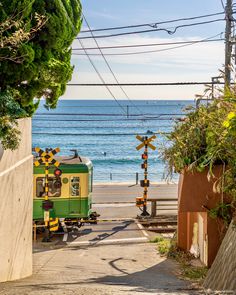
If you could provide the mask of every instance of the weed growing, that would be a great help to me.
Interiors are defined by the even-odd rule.
[[[159,235],[157,236],[151,240],[152,243],[156,243],[158,252],[162,255],[164,255],[169,258],[171,258],[175,260],[179,263],[181,272],[181,276],[186,279],[188,279],[195,282],[202,283],[202,282],[206,275],[208,270],[206,267],[202,266],[194,266],[190,263],[195,259],[193,255],[187,252],[185,252],[177,248],[176,238],[174,237],[173,239],[167,238],[162,237],[164,236]]]

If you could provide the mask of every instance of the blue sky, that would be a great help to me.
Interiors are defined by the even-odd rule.
[[[107,56],[107,59],[119,82],[155,82],[210,81],[212,76],[217,76],[224,62],[224,41],[219,42],[202,43],[175,49],[147,54],[127,56]],[[125,0],[82,0],[83,12],[92,29],[156,22],[220,12],[224,11],[220,0],[200,0],[196,1],[178,0]],[[221,21],[216,23],[179,29],[174,35],[169,35],[165,32],[156,32],[101,39],[97,39],[100,46],[126,45],[196,40],[208,38],[224,32],[225,22]],[[167,87],[159,86],[157,87],[126,87],[125,90],[131,99],[194,99],[195,94],[202,94],[204,86]],[[72,82],[85,83],[93,82],[100,83],[99,78],[90,64],[86,56],[72,56],[72,63],[75,67]],[[93,99],[111,99],[110,95],[105,88],[81,87],[68,87],[64,98]],[[91,56],[94,63],[106,82],[115,82],[113,78],[101,57],[97,56]],[[147,50],[156,50],[162,48],[167,48],[171,46],[161,47],[135,48],[102,51],[106,53],[120,53]],[[118,87],[110,88],[117,99],[125,99],[124,95]],[[83,46],[88,47],[96,45],[93,40],[83,40]],[[73,48],[80,48],[79,40],[73,42]],[[209,19],[192,20],[191,22],[204,21]],[[168,24],[161,27],[168,28],[174,26]],[[222,18],[225,16],[221,15],[212,18]],[[82,29],[86,28],[85,21]]]

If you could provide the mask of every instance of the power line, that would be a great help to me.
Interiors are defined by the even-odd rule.
[[[116,102],[125,113],[125,109],[122,106],[118,101],[113,93],[108,87],[105,82],[105,81],[98,70],[90,57],[85,49],[84,50],[89,60],[89,61],[93,67],[103,84],[114,99]],[[79,41],[81,45],[81,47],[84,47],[82,42],[80,39]]]
[[[83,126],[45,126],[39,125],[41,126],[33,125],[33,129],[39,128],[40,129],[81,129],[85,130],[87,128]],[[96,127],[89,126],[91,127],[86,127],[89,129],[94,129],[92,128],[99,129],[126,129],[139,128],[140,130],[140,126],[108,126],[103,127],[99,126],[94,126]],[[161,125],[157,127],[160,128],[172,128],[172,125]]]
[[[112,108],[116,108],[120,106],[103,105],[84,105],[86,106],[78,105],[70,105],[72,106],[66,105],[59,105],[58,103],[57,108],[58,109],[59,107],[66,108]],[[154,106],[159,108],[160,107],[170,107],[185,106],[185,104],[181,104],[181,101],[180,103],[172,104],[140,104],[137,106],[142,107],[152,107]],[[129,105],[125,105],[126,107],[128,106],[132,108],[134,106]],[[161,100],[157,101],[160,102],[160,101]]]
[[[139,108],[135,106],[131,100],[130,99],[130,98],[126,92],[120,84],[116,76],[107,60],[102,51],[100,47],[99,46],[98,42],[94,36],[92,31],[91,30],[90,26],[86,18],[82,12],[83,16],[83,17],[86,23],[96,44],[98,49],[99,49],[100,53],[102,56],[110,72],[115,80],[119,86],[121,90],[125,96],[136,108],[140,113],[141,113]],[[86,54],[88,54],[87,52]]]
[[[173,35],[178,29],[186,27],[201,25],[213,23],[221,21],[223,21],[226,19],[216,19],[214,20],[209,21],[194,23],[181,25],[174,27],[174,29],[173,30],[166,28],[160,28],[148,30],[135,31],[129,32],[118,33],[106,35],[98,35],[91,37],[92,36],[78,37],[74,38],[80,40],[88,39],[97,38],[95,39],[101,38],[105,38],[121,36],[125,35],[138,34],[151,32],[164,31],[168,33],[169,35]]]
[[[225,6],[224,5],[223,0],[220,0],[221,4],[223,9],[225,10]]]
[[[34,132],[31,134],[40,135],[46,135],[63,136],[132,136],[136,135],[138,134],[134,132],[132,133],[60,133],[38,132]],[[150,134],[166,134],[166,132],[161,132],[162,131],[158,132],[153,132]],[[138,133],[141,135],[147,135],[147,133]]]
[[[224,12],[219,12],[217,13],[204,15],[191,17],[186,18],[182,18],[171,20],[159,22],[142,24],[135,25],[131,25],[115,27],[106,28],[98,29],[93,29],[92,32],[106,31],[111,30],[117,30],[133,28],[149,26],[150,27],[156,27],[157,25],[182,21],[192,20],[202,18],[210,17],[224,14]],[[79,32],[82,33],[87,33],[92,31],[90,30],[83,30]]]
[[[91,64],[98,75],[100,79],[103,83],[104,85],[112,96],[117,103],[121,108],[121,110],[122,108],[124,112],[125,111],[122,106],[117,100],[113,93],[112,92],[105,84],[105,82],[103,78],[99,72],[95,65],[87,53],[87,52],[88,51],[84,50],[87,55],[88,58]],[[75,31],[75,28],[68,15],[67,11],[65,9],[66,17],[67,15],[67,20],[71,23],[74,31]],[[79,41],[82,48],[84,47],[82,42],[80,39]]]
[[[105,86],[120,86],[118,85],[125,86],[182,86],[201,85],[223,85],[224,83],[225,82],[211,81],[212,82],[207,81],[205,82],[157,82],[139,83],[120,83],[119,85],[114,83],[106,83]],[[66,85],[69,86],[93,86],[97,87],[100,86],[104,86],[104,84],[92,83],[70,83]]]
[[[66,122],[115,122],[120,121],[118,122],[125,121],[123,122],[136,121],[167,121],[172,120],[181,119],[184,115],[182,117],[178,117],[172,118],[173,117],[167,118],[136,118],[132,119],[128,118],[124,119],[120,118],[114,119],[57,119],[48,119],[48,116],[47,118],[47,122],[57,122],[61,121]],[[45,118],[42,119],[38,118],[34,118],[33,121],[44,121],[45,123]]]
[[[107,116],[122,117],[120,116],[126,117],[126,114],[122,114],[102,113],[104,114],[96,113],[51,113],[50,112],[50,116],[56,115],[57,116],[64,116],[68,115],[77,116]],[[182,113],[165,113],[155,114],[146,113],[145,116],[163,116],[178,115],[182,115]],[[48,116],[49,114],[47,113],[37,113],[33,116]],[[130,117],[139,117],[142,115],[138,114],[129,114]]]
[[[143,44],[127,45],[109,46],[100,46],[100,49],[104,50],[108,49],[112,49],[129,48],[148,47],[159,46],[174,45],[183,44],[187,44],[196,42],[203,43],[217,41],[224,40],[224,38],[217,39],[211,40],[209,38],[205,38],[207,39],[197,40],[182,41],[174,42],[155,43]],[[84,49],[85,48],[72,48],[72,51],[84,51]],[[98,48],[96,47],[86,47],[85,49],[88,50],[98,50]],[[213,36],[216,37],[223,34],[223,32]]]
[[[202,41],[198,41],[187,44],[172,47],[163,49],[155,50],[141,51],[135,52],[117,53],[111,53],[103,54],[106,56],[120,56],[133,55],[144,54],[151,53],[162,52],[171,50],[185,47],[197,44],[197,43],[204,42]],[[73,54],[71,55],[78,56],[85,55],[83,54],[71,53]],[[220,41],[225,39],[218,39],[216,40],[208,40],[208,42],[211,41]],[[90,56],[100,56],[100,54],[91,54],[89,53]]]

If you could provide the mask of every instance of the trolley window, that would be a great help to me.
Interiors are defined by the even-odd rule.
[[[71,196],[80,196],[80,177],[71,177],[70,182],[70,192]]]
[[[60,197],[61,195],[61,183],[59,179],[55,177],[49,177],[48,180],[49,191],[48,193],[49,197]],[[36,197],[40,198],[45,196],[44,190],[45,184],[45,178],[43,177],[37,177],[36,182]]]

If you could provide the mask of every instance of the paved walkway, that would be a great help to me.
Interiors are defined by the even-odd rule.
[[[95,294],[100,295],[113,294],[117,295],[174,294],[201,294],[197,291],[192,290],[190,284],[178,278],[176,274],[178,268],[174,262],[159,255],[155,244],[149,243],[148,234],[132,219],[138,214],[138,209],[133,205],[128,204],[120,206],[116,204],[111,206],[98,205],[96,209],[101,215],[100,219],[116,217],[117,221],[103,222],[91,225],[87,225],[79,229],[75,229],[71,233],[55,237],[56,243],[48,244],[36,243],[34,247],[34,271],[31,277],[19,281],[0,284],[0,295],[48,295],[52,294],[85,295]],[[94,202],[98,203],[134,201],[141,187],[124,185],[100,186],[95,186],[94,197]],[[176,196],[176,185],[168,186],[158,185],[149,191],[160,196],[171,197]]]
[[[89,295],[94,294],[99,295],[114,294],[118,295],[125,294],[143,294],[196,294],[186,282],[177,278],[175,274],[176,270],[176,266],[173,261],[168,260],[158,255],[155,244],[145,243],[138,244],[119,244],[81,247],[76,246],[72,246],[59,249],[43,250],[34,254],[34,273],[32,277],[19,281],[1,284],[0,294],[9,295],[31,295],[68,294]]]

